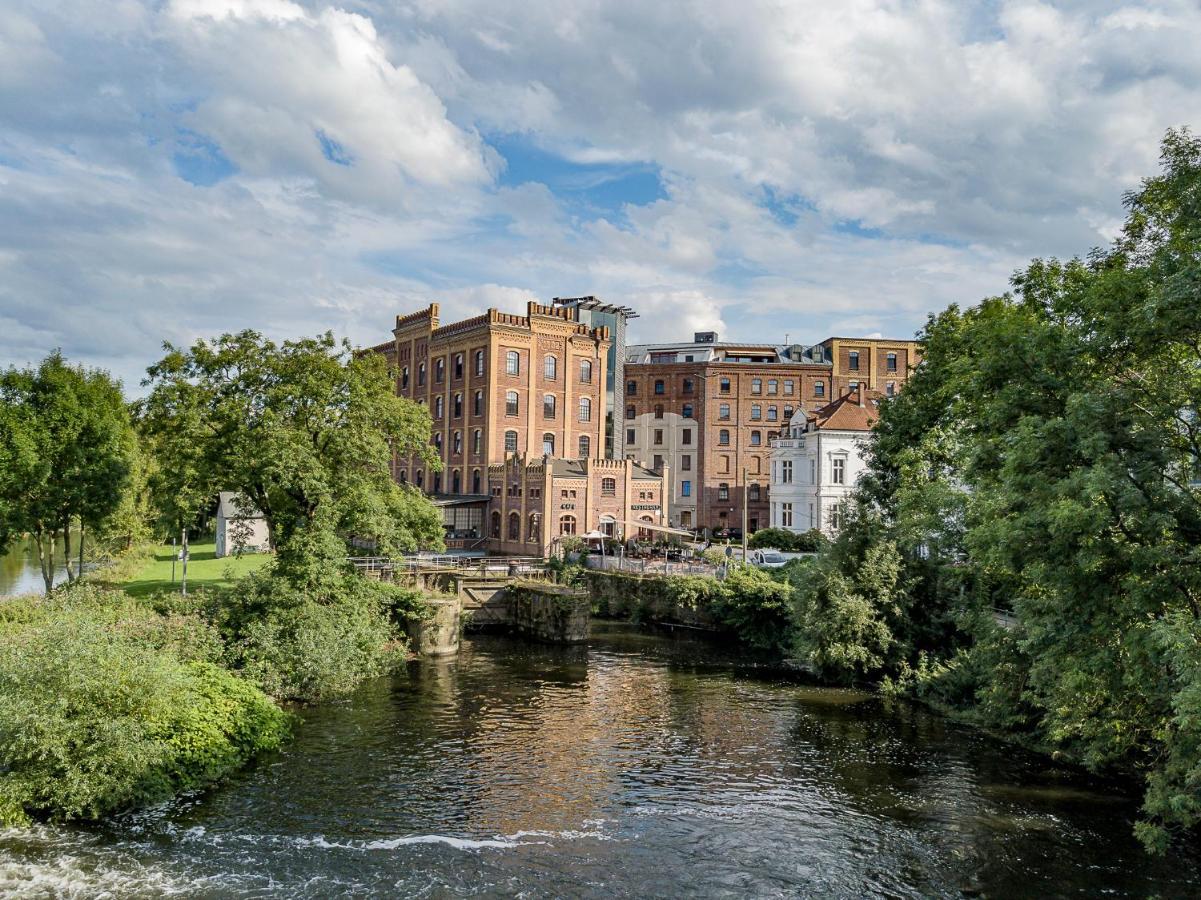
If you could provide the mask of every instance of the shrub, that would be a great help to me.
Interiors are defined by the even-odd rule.
[[[792,589],[788,584],[774,579],[767,573],[748,566],[734,566],[724,580],[716,583],[721,585],[714,598],[714,611],[719,621],[734,632],[744,642],[754,648],[779,653],[789,647],[793,639],[793,622]]]
[[[200,620],[185,616],[162,616],[119,594],[86,587],[49,598],[20,598],[0,606],[0,823],[20,824],[34,817],[57,819],[95,818],[213,783],[261,751],[278,747],[288,733],[290,718],[259,690],[217,666],[211,659],[218,649],[213,631]]]
[[[798,534],[783,528],[765,528],[757,531],[748,538],[748,548],[753,549],[774,549],[786,552],[816,552],[824,546],[827,540],[820,530],[814,529]]]
[[[226,662],[276,698],[310,702],[348,693],[366,679],[389,673],[406,659],[406,644],[400,625],[404,619],[424,614],[424,604],[417,592],[350,574],[325,586],[303,590],[269,573],[258,573],[243,579],[222,594],[212,612],[227,643]]]

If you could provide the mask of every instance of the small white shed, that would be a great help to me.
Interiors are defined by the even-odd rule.
[[[270,549],[269,534],[266,521],[262,513],[245,497],[235,492],[222,491],[219,495],[219,502],[216,519],[215,556],[219,558],[243,552],[265,552]]]

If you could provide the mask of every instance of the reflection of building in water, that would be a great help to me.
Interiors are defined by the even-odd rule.
[[[763,773],[762,750],[778,740],[775,716],[764,716],[757,704],[748,704],[740,687],[720,678],[672,671],[639,658],[612,657],[584,648],[565,651],[564,665],[530,675],[530,681],[511,682],[504,706],[477,710],[469,743],[475,766],[492,777],[482,778],[474,797],[477,802],[469,826],[475,832],[505,834],[521,831],[579,830],[591,822],[612,817],[619,806],[654,802],[660,790],[678,791],[681,782],[718,790],[725,782],[750,783]],[[713,765],[720,765],[720,784],[715,784]]]

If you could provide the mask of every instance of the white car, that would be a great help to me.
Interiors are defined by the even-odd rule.
[[[756,566],[762,568],[779,568],[784,566],[789,561],[786,557],[778,551],[772,550],[756,550],[751,553],[751,563]]]

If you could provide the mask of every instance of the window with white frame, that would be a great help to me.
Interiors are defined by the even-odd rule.
[[[831,475],[832,483],[837,484],[845,484],[846,462],[845,458],[837,457],[832,460],[832,468]]]

